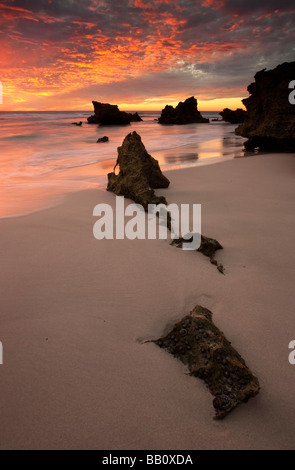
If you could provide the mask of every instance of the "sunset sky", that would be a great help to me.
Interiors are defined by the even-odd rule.
[[[117,104],[124,110],[162,109],[165,104],[174,104],[192,95],[197,97],[200,110],[219,110],[225,107],[238,107],[242,98],[248,95],[246,88],[257,71],[266,68],[273,68],[281,62],[295,60],[295,0],[107,0],[0,0],[0,79],[3,85],[3,103],[0,110],[90,110],[92,100]]]

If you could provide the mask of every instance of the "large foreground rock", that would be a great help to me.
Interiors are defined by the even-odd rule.
[[[140,136],[135,131],[126,136],[121,147],[118,148],[118,156],[114,171],[108,174],[108,181],[107,190],[113,192],[119,196],[124,196],[142,205],[146,212],[149,204],[163,204],[168,205],[165,197],[156,195],[154,189],[161,188],[168,188],[170,182],[162,173],[157,160],[148,154],[142,141]],[[218,270],[222,273],[224,272],[223,265],[218,263],[215,259],[215,252],[223,248],[217,240],[201,235],[201,245],[197,251],[202,252],[205,256],[209,257],[212,264],[216,265]],[[173,240],[172,244],[180,248],[187,240],[181,239]],[[167,214],[167,227],[171,232],[171,216],[169,212]],[[116,176],[115,169],[119,165],[119,172]]]
[[[243,124],[236,129],[236,134],[249,138],[245,145],[246,150],[253,150],[258,147],[261,151],[295,151],[295,105],[290,104],[288,99],[290,94],[289,83],[295,79],[295,62],[284,63],[269,71],[263,70],[255,74],[255,82],[248,85],[248,90],[251,96],[243,101],[248,113],[248,117]]]
[[[222,117],[225,122],[228,122],[234,124],[239,124],[244,122],[247,117],[247,113],[244,109],[238,108],[234,111],[228,108],[224,108],[222,112],[219,113]]]
[[[256,396],[260,389],[258,379],[253,375],[243,359],[212,321],[212,312],[201,306],[197,305],[190,314],[185,316],[182,320],[175,324],[171,331],[163,337],[154,342],[159,346],[165,349],[174,356],[181,360],[188,368],[191,375],[203,379],[210,391],[214,397],[213,404],[215,411],[215,418],[222,419],[240,403],[247,402],[249,398]]]
[[[171,182],[163,175],[159,166],[158,161],[148,154],[142,141],[140,136],[135,131],[126,136],[121,147],[118,148],[118,156],[115,168],[119,165],[119,174],[117,175],[113,172],[108,174],[108,183],[107,190],[113,192],[117,195],[122,195],[133,200],[137,203],[142,205],[146,211],[148,208],[148,204],[158,204],[162,203],[167,204],[166,198],[155,196],[154,189],[161,188],[167,188]]]
[[[89,124],[100,124],[101,126],[106,125],[127,125],[131,122],[141,121],[142,120],[138,114],[138,113],[133,114],[127,113],[123,111],[120,111],[117,105],[113,105],[106,103],[102,103],[93,101],[94,110],[95,114],[87,118]]]
[[[173,106],[168,105],[162,110],[161,115],[158,121],[161,124],[177,124],[202,123],[209,123],[209,119],[203,118],[197,108],[197,101],[194,96],[187,99],[183,102],[179,102],[175,109]]]

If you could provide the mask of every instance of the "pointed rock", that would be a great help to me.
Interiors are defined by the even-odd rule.
[[[149,204],[157,204],[162,203],[167,204],[166,199],[155,195],[154,189],[161,188],[168,188],[170,182],[162,173],[157,160],[148,154],[139,134],[134,131],[126,136],[121,147],[118,148],[118,156],[115,168],[119,165],[119,174],[117,175],[113,172],[108,174],[108,183],[107,190],[113,192],[117,195],[122,195],[131,199],[140,204],[147,210]]]

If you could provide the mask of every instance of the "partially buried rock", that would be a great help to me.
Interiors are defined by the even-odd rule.
[[[121,147],[118,148],[118,156],[114,171],[108,174],[108,181],[107,190],[113,192],[119,196],[124,196],[143,206],[144,210],[148,211],[148,204],[168,204],[164,196],[156,196],[154,189],[161,188],[168,188],[170,182],[162,173],[157,160],[148,154],[139,134],[134,131],[126,136]],[[223,274],[224,270],[223,265],[218,263],[215,259],[215,252],[223,248],[217,240],[201,235],[201,244],[198,250],[206,256],[210,258],[210,262],[216,266],[219,272]],[[189,240],[182,238],[172,240],[172,244],[181,248],[184,242],[188,243]],[[169,212],[167,214],[167,228],[171,231],[171,216]],[[116,176],[115,169],[119,165],[119,172]]]
[[[179,102],[175,109],[173,106],[168,105],[162,110],[161,115],[158,121],[161,124],[178,124],[180,125],[192,123],[209,123],[209,119],[203,118],[197,108],[197,101],[194,96],[192,96],[183,102]]]
[[[110,139],[106,136],[104,136],[100,138],[97,140],[97,144],[98,143],[108,142],[109,140]]]
[[[209,257],[211,263],[217,266],[218,271],[222,273],[223,274],[224,273],[224,269],[222,264],[218,263],[215,258],[215,255],[216,251],[223,249],[222,245],[215,239],[207,237],[203,235],[201,235],[201,242],[200,246],[196,251],[200,252],[206,256]],[[180,239],[174,239],[171,243],[171,245],[175,245],[176,247],[181,248],[183,247],[183,243],[188,243],[189,240],[182,238],[178,238]]]
[[[255,82],[250,84],[248,88],[250,96],[242,101],[247,109],[248,117],[236,130],[235,133],[249,139],[244,143],[246,150],[253,150],[257,148],[262,151],[295,151],[295,105],[290,103],[289,98],[290,90],[289,85],[295,78],[295,62],[279,64],[274,70],[263,70],[255,74]]]
[[[75,125],[81,127],[82,125],[82,121],[78,122],[77,124],[77,122],[73,122],[72,125]]]
[[[166,200],[163,196],[159,197],[155,195],[154,189],[161,188],[168,188],[170,182],[162,173],[157,160],[148,154],[139,134],[134,131],[126,136],[121,147],[118,148],[118,158],[114,170],[119,165],[119,174],[117,175],[113,172],[108,174],[108,183],[107,190],[113,192],[117,195],[121,195],[131,199],[137,203],[142,205],[147,212],[148,204],[167,204]]]
[[[215,411],[215,418],[219,419],[223,418],[240,403],[245,402],[258,394],[260,388],[258,379],[254,376],[239,353],[234,349],[221,331],[215,325],[212,320],[212,312],[204,307],[197,305],[190,314],[185,316],[182,320],[175,324],[169,333],[154,342],[160,347],[166,350],[187,365],[191,375],[203,379],[210,391],[214,397],[213,404]]]

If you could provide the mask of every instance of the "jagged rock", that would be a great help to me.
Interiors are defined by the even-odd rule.
[[[113,172],[108,174],[108,183],[107,190],[113,192],[117,195],[122,195],[133,200],[137,203],[142,205],[146,211],[148,208],[148,204],[167,204],[166,200],[163,196],[158,198],[155,194],[154,189],[161,188],[167,188],[171,182],[162,174],[157,160],[148,154],[142,141],[140,136],[135,131],[126,136],[121,147],[118,148],[118,156],[115,168],[119,165],[119,174],[117,175]]]
[[[87,118],[89,124],[100,124],[101,126],[106,125],[129,125],[132,119],[132,114],[120,111],[117,105],[112,105],[110,104],[93,101],[94,110],[95,114]]]
[[[158,121],[161,124],[178,124],[201,123],[209,123],[209,119],[203,118],[197,108],[197,101],[194,96],[192,96],[183,102],[179,102],[175,109],[173,106],[168,105],[162,110],[161,115]]]
[[[81,121],[77,123],[75,122],[73,122],[72,125],[80,126],[81,128],[82,124],[82,121]]]
[[[104,136],[100,138],[97,140],[97,144],[98,143],[108,142],[109,140],[110,139],[106,136]]]
[[[248,138],[248,140],[244,145],[247,150],[253,150],[258,147],[261,151],[295,151],[295,105],[290,104],[288,99],[290,94],[289,83],[295,79],[295,62],[279,64],[274,70],[267,71],[265,69],[255,74],[255,82],[248,85],[248,90],[251,96],[243,100],[243,103],[247,109],[248,117],[236,130],[236,134]]]
[[[215,239],[207,237],[201,235],[201,244],[198,250],[198,251],[202,253],[206,256],[210,258],[210,261],[214,260],[216,251],[223,249],[223,248],[219,242]]]
[[[222,117],[224,121],[234,124],[239,124],[244,122],[247,117],[247,113],[244,109],[238,108],[234,111],[228,108],[224,108],[223,111],[219,113]]]
[[[107,190],[113,192],[118,196],[122,195],[142,205],[146,212],[149,204],[167,204],[165,197],[155,195],[154,189],[161,188],[168,188],[170,182],[162,173],[158,163],[155,159],[148,154],[142,141],[140,136],[135,131],[126,136],[121,147],[118,148],[118,156],[114,171],[108,174],[108,181]],[[201,235],[201,244],[198,250],[210,258],[211,263],[217,266],[218,270],[223,273],[223,266],[215,261],[215,252],[223,248],[218,241]],[[173,240],[171,244],[181,247],[183,242],[189,242],[183,238],[175,240]],[[167,227],[171,232],[171,215],[167,212]],[[115,175],[115,169],[119,165],[119,174]]]
[[[131,122],[139,122],[143,121],[141,117],[139,116],[137,112],[133,114],[131,114]]]
[[[181,360],[188,368],[191,375],[203,379],[210,391],[214,397],[213,404],[215,411],[215,418],[222,419],[239,404],[247,401],[258,394],[260,388],[258,379],[252,373],[241,356],[231,345],[224,335],[215,325],[212,320],[212,312],[204,307],[197,305],[190,314],[185,316],[182,320],[175,324],[171,331],[166,335],[154,341],[160,347],[165,349],[174,356]]]
[[[200,252],[206,256],[210,258],[210,262],[216,266],[219,272],[224,273],[224,269],[222,264],[218,263],[215,258],[215,254],[217,250],[223,249],[222,245],[215,239],[207,237],[203,235],[201,235],[201,242],[200,246],[196,251]],[[189,240],[185,240],[184,238],[180,238],[179,239],[175,239],[171,242],[171,246],[172,245],[182,249],[183,243],[188,243]]]

